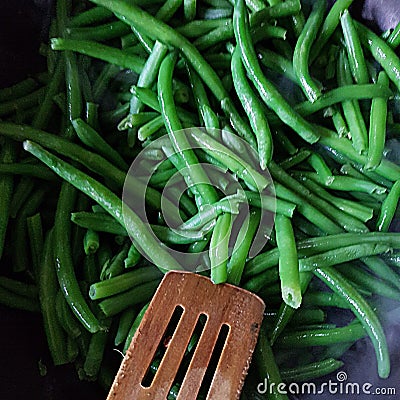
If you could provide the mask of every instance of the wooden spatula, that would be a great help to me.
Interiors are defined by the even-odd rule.
[[[257,339],[263,316],[265,305],[259,297],[243,289],[228,284],[214,285],[209,278],[189,272],[172,271],[166,274],[150,304],[125,356],[107,399],[112,400],[165,400],[176,377],[179,369],[180,375],[184,376],[177,396],[177,400],[195,400],[203,383],[212,356],[216,369],[212,376],[211,384],[206,388],[207,400],[230,400],[239,398],[242,387]],[[160,352],[160,342],[164,352],[156,374],[150,384],[146,377],[155,354]],[[188,346],[194,332],[198,329],[199,325],[203,327],[195,348],[188,352]],[[191,361],[182,375],[182,362],[185,353],[191,353]],[[219,360],[215,363],[215,347],[220,347]],[[174,330],[171,334],[171,324],[175,321]],[[199,324],[199,319],[207,321],[203,324]],[[223,332],[228,333],[224,338]]]

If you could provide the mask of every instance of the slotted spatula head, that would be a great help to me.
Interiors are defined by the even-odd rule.
[[[207,373],[211,356],[216,366],[209,388],[206,388],[207,400],[225,400],[238,399],[240,394],[256,343],[263,316],[265,305],[259,297],[243,289],[228,284],[214,285],[209,278],[189,272],[171,271],[165,275],[143,318],[127,352],[108,396],[108,400],[165,400],[176,378],[178,372],[183,377],[177,397],[178,400],[194,400],[197,396]],[[199,325],[199,319],[205,320],[196,346],[189,352],[191,357],[189,364],[182,373],[182,361],[193,334]],[[160,341],[165,350],[155,375],[150,383],[145,378],[156,353],[160,348]],[[166,341],[166,333],[171,331],[171,324],[175,320],[175,328]],[[215,360],[215,347],[220,347],[220,358]]]

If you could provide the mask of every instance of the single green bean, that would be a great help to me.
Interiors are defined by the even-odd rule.
[[[103,300],[98,304],[103,313],[108,317],[114,316],[127,308],[150,300],[160,282],[160,278],[137,286],[127,291]]]
[[[272,157],[273,145],[271,133],[268,122],[263,109],[259,102],[258,98],[253,91],[247,79],[246,73],[242,62],[240,48],[236,47],[233,53],[231,65],[232,74],[236,92],[249,119],[252,128],[256,135],[259,158],[261,169],[265,170]]]
[[[260,194],[249,191],[245,191],[246,197],[250,205],[280,214],[285,216],[291,218],[296,208],[296,204],[281,199],[270,196]]]
[[[396,211],[400,196],[400,179],[394,183],[392,188],[382,204],[378,219],[376,223],[376,230],[386,232],[388,231]]]
[[[56,303],[55,305],[56,309],[56,313],[58,321],[61,326],[68,335],[70,337],[75,339],[81,335],[82,327],[72,313],[70,308],[65,300],[65,299],[61,290],[58,290],[56,298]]]
[[[216,224],[211,236],[209,253],[211,268],[211,279],[214,284],[218,284],[226,282],[227,278],[227,270],[229,246],[229,240],[233,222],[233,216],[229,213],[225,213],[218,217]]]
[[[387,103],[387,99],[379,98],[374,98],[372,101],[370,117],[369,138],[369,142],[367,160],[367,164],[365,165],[365,169],[370,170],[374,170],[378,166],[382,159],[385,144],[386,134],[387,115],[388,111]],[[378,80],[377,82],[385,87],[389,87],[389,80],[387,74],[383,71],[381,71],[378,76]]]
[[[319,29],[323,21],[323,17],[326,9],[326,1],[324,0],[315,1],[311,12],[297,41],[293,56],[293,69],[301,85],[305,95],[311,103],[315,102],[321,95],[320,87],[316,83],[311,76],[309,70],[309,58],[312,45],[316,38]]]
[[[327,358],[327,359],[304,365],[288,369],[281,369],[281,377],[284,382],[307,382],[314,379],[328,375],[342,367],[345,364],[341,361],[337,360],[333,358]]]
[[[89,25],[97,23],[110,19],[114,14],[105,8],[101,7],[93,7],[93,8],[76,15],[70,19],[69,26],[74,27]]]
[[[326,267],[322,268],[317,268],[314,272],[314,274],[336,293],[342,297],[350,305],[351,309],[358,319],[371,339],[375,349],[378,365],[378,370],[380,378],[388,378],[390,371],[390,364],[388,348],[384,332],[377,316],[362,296],[349,284],[345,278],[331,267]]]
[[[285,303],[296,309],[300,306],[302,297],[300,285],[299,265],[295,240],[292,226],[289,218],[278,214],[275,217],[275,223],[276,239],[279,252],[279,272],[281,284],[282,297]]]
[[[118,346],[126,341],[128,334],[133,322],[137,315],[137,313],[136,309],[132,307],[133,308],[128,308],[124,311],[121,314],[119,321],[117,332],[115,336],[114,343],[115,346]]]
[[[123,351],[124,355],[127,351],[136,332],[150,303],[146,303],[136,317],[129,331],[124,345]]]
[[[57,38],[53,38],[51,41],[52,50],[67,50],[76,52],[87,55],[91,57],[97,58],[118,66],[129,69],[139,74],[142,70],[144,66],[144,61],[140,58],[125,51],[98,43],[93,41],[69,39]]]
[[[118,38],[129,33],[131,31],[129,26],[121,21],[113,21],[102,25],[98,25],[94,27],[73,27],[67,29],[68,38],[72,39],[83,40],[89,40],[100,41]]]
[[[161,277],[160,271],[153,267],[147,266],[127,272],[113,278],[94,283],[90,286],[89,295],[92,300],[96,300],[115,295],[140,285],[143,283],[151,281],[157,278]]]
[[[43,255],[39,270],[38,283],[40,305],[43,321],[44,329],[46,334],[47,342],[51,356],[55,365],[59,365],[67,363],[66,340],[66,336],[58,321],[55,301],[58,290],[57,279],[54,255],[54,232],[50,231],[47,235],[44,245]]]
[[[348,10],[347,9],[342,12],[341,18],[341,24],[346,46],[347,53],[351,71],[355,80],[359,84],[365,84],[369,82],[369,75],[361,45],[357,32],[356,28]]]
[[[300,348],[314,346],[319,346],[330,345],[336,343],[348,342],[357,340],[367,336],[367,332],[361,324],[350,324],[341,328],[314,330],[316,331],[309,330],[290,332],[283,335],[276,341],[276,346],[280,348]]]

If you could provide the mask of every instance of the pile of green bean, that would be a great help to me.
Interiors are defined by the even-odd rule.
[[[206,251],[210,277],[216,284],[228,282],[254,292],[266,301],[267,311],[242,398],[261,398],[256,385],[267,377],[271,383],[307,381],[331,373],[342,366],[341,356],[360,338],[369,337],[375,349],[379,377],[386,378],[390,375],[389,351],[381,321],[385,313],[380,300],[387,298],[395,308],[400,297],[399,256],[400,234],[390,231],[400,196],[400,166],[391,161],[386,145],[400,134],[400,62],[395,50],[400,44],[400,25],[380,36],[353,18],[348,10],[353,0],[337,0],[329,10],[325,0],[306,2],[298,0],[118,0],[57,0],[54,20],[50,27],[50,42],[39,49],[47,60],[47,71],[0,91],[0,255],[1,259],[0,304],[42,314],[44,328],[54,365],[75,363],[80,379],[97,380],[108,390],[121,360],[113,349],[126,350],[165,271],[187,267],[173,257],[164,244],[192,254]],[[129,166],[143,149],[166,134],[166,146],[152,153],[155,161],[164,148],[165,158],[145,190],[151,224],[145,224],[136,212],[123,212],[122,190]],[[194,168],[198,163],[216,165],[243,187],[251,211],[232,244],[233,211],[202,168]],[[190,187],[179,198],[179,210],[191,237],[170,229],[160,213],[163,186],[178,171]],[[275,186],[276,214],[271,238],[255,258],[248,255],[260,221],[260,210],[271,210],[271,198],[262,192],[267,185],[262,171],[270,172]],[[243,138],[257,153],[258,170],[250,176],[245,154],[235,153],[219,134],[220,129],[231,133],[234,148]],[[341,312],[348,325],[332,325],[328,315]],[[176,398],[182,378],[178,375],[168,398]],[[177,134],[182,128],[205,127],[204,131],[193,129],[189,138]],[[287,399],[286,395],[274,391],[267,399]],[[207,211],[209,230],[199,224]],[[156,354],[150,373],[155,373],[160,361]],[[185,357],[189,357],[196,343],[191,343]]]

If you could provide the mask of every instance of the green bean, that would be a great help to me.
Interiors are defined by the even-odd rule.
[[[311,63],[315,60],[320,53],[322,49],[327,43],[335,31],[340,22],[340,18],[344,10],[350,7],[354,0],[339,0],[334,3],[327,16],[321,28],[318,38],[318,40],[314,42],[312,49],[310,53]]]
[[[105,232],[110,233],[116,235],[122,235],[127,236],[128,234],[124,226],[120,224],[112,217],[108,215],[101,215],[94,213],[87,212],[81,211],[83,212],[77,212],[71,213],[71,221],[78,225],[78,226],[100,232]]]
[[[302,259],[299,260],[299,265],[300,271],[311,271],[317,268],[321,268],[327,266],[332,266],[360,258],[384,253],[391,250],[391,246],[384,244],[376,244],[373,243],[369,244],[357,244],[344,247],[337,249],[331,250]]]
[[[149,307],[149,303],[146,303],[136,317],[129,331],[124,345],[123,352],[125,355],[127,351],[138,328],[148,307]]]
[[[93,171],[97,172],[102,176],[107,177],[116,182],[121,186],[123,186],[125,179],[125,174],[103,158],[89,151],[85,150],[81,147],[67,140],[48,133],[21,125],[5,122],[0,122],[0,134],[18,141],[33,140],[37,143],[52,149],[63,155],[67,156],[76,161],[80,162]]]
[[[1,287],[15,294],[20,296],[29,298],[33,300],[37,300],[38,294],[38,289],[36,285],[27,283],[3,276],[0,276],[0,287]]]
[[[392,49],[384,40],[380,39],[377,35],[367,28],[361,24],[357,22],[355,22],[362,44],[367,48],[368,48],[375,60],[380,64],[394,84],[400,91],[400,61],[398,57]]]
[[[134,27],[136,26],[131,26],[131,29],[132,31],[138,39],[139,42],[143,47],[148,54],[151,54],[152,50],[154,46],[154,41],[153,41],[147,36],[143,34]]]
[[[400,293],[398,289],[394,289],[391,285],[379,279],[367,272],[363,269],[353,265],[347,264],[339,266],[338,271],[347,279],[352,283],[353,282],[360,287],[364,288],[369,291],[375,294],[389,299],[398,300]]]
[[[325,292],[308,291],[303,299],[303,306],[320,307],[335,307],[339,308],[348,309],[350,305],[344,301],[337,294],[330,292]]]
[[[272,157],[273,147],[271,132],[264,111],[250,85],[247,80],[246,72],[242,63],[240,50],[237,46],[233,53],[231,66],[232,70],[232,74],[236,92],[249,119],[252,129],[256,134],[258,151],[261,169],[265,170]]]
[[[373,170],[378,166],[381,161],[383,152],[384,150],[386,134],[387,112],[388,111],[387,104],[387,100],[380,98],[374,98],[372,101],[370,117],[369,139],[369,143],[367,159],[367,163],[364,168],[368,170]],[[381,84],[385,87],[389,87],[389,80],[385,72],[381,71],[378,77],[378,84]]]
[[[393,94],[386,85],[379,83],[375,84],[370,84],[350,85],[340,86],[339,88],[333,89],[323,94],[313,104],[307,101],[297,104],[294,108],[301,116],[307,116],[312,114],[325,108],[341,102],[352,100],[376,98],[387,100]]]
[[[98,233],[90,229],[88,229],[84,237],[84,250],[86,255],[94,254],[98,249],[100,245],[99,241],[99,237]]]
[[[1,193],[0,204],[0,259],[1,259],[3,252],[4,248],[4,244],[6,237],[6,233],[10,214],[11,210],[13,191],[14,185],[14,180],[13,176],[9,175],[0,175],[0,189]],[[2,147],[0,154],[0,161],[6,165],[10,164],[15,161],[16,157],[16,152],[15,145],[11,141],[7,140]]]
[[[121,66],[111,64],[107,64],[102,70],[98,77],[94,82],[93,87],[93,95],[94,101],[99,102],[103,94],[108,87],[111,81],[121,70]]]
[[[240,204],[244,202],[246,198],[243,193],[238,192],[237,194],[229,195],[218,201],[214,203],[210,204],[205,204],[199,212],[189,219],[182,224],[178,229],[185,230],[194,230],[198,229],[218,218],[222,213],[238,214],[239,210]]]
[[[184,0],[166,0],[165,2],[155,15],[155,18],[161,21],[169,21],[173,16],[182,4]]]
[[[65,65],[65,76],[67,92],[67,103],[68,117],[72,123],[72,120],[80,117],[82,112],[82,95],[80,87],[80,78],[76,56],[76,55],[67,49],[64,53]]]
[[[278,268],[271,268],[264,271],[257,275],[250,277],[250,279],[244,283],[243,288],[256,293],[260,291],[265,287],[278,281],[279,275]]]
[[[283,302],[280,307],[276,315],[273,326],[271,329],[271,336],[270,334],[271,345],[273,345],[277,339],[279,335],[283,332],[286,327],[292,320],[296,314],[296,310],[285,302]],[[302,272],[300,275],[300,287],[302,296],[306,291],[311,280],[313,274],[306,272]]]
[[[279,54],[274,52],[269,49],[262,47],[257,47],[257,51],[258,57],[260,61],[264,66],[269,68],[272,70],[281,74],[293,82],[293,83],[298,84],[298,80],[293,70],[292,63],[287,59]],[[281,4],[286,4],[286,2]]]
[[[333,234],[338,233],[342,231],[341,227],[339,226],[313,205],[309,204],[310,203],[304,201],[304,198],[300,195],[291,190],[276,182],[274,186],[275,186],[277,197],[296,204],[296,210],[312,223],[316,225],[322,231],[326,233]]]
[[[68,181],[94,200],[99,204],[119,222],[122,226],[126,226],[128,231],[131,235],[133,240],[152,260],[161,270],[172,269],[182,269],[171,255],[159,245],[152,235],[135,213],[129,209],[125,208],[123,215],[121,200],[105,187],[95,180],[78,170],[74,167],[52,155],[39,146],[27,140],[24,144],[24,148],[36,156],[60,176]]]
[[[25,204],[26,200],[29,196],[34,186],[34,180],[28,177],[22,176],[21,180],[16,187],[12,196],[10,204],[9,214],[11,218],[16,218],[19,211],[23,204]]]
[[[288,0],[284,2],[279,2],[272,6],[264,8],[256,12],[251,14],[250,18],[250,22],[251,26],[257,25],[262,23],[267,20],[271,19],[280,18],[291,16],[297,14],[301,9],[301,4],[299,0]]]
[[[277,214],[275,217],[275,225],[276,237],[279,253],[279,272],[281,284],[282,297],[285,303],[296,309],[300,306],[302,297],[300,288],[299,265],[297,255],[297,250],[292,226],[290,221],[287,217]]]
[[[25,96],[14,99],[0,103],[0,117],[4,117],[16,111],[23,110],[27,109],[33,106],[40,104],[43,98],[46,89],[43,87]]]
[[[317,268],[314,272],[314,274],[336,293],[342,297],[347,302],[348,302],[352,310],[370,337],[374,346],[377,358],[379,375],[382,379],[388,377],[390,370],[390,366],[389,355],[385,335],[381,325],[375,313],[364,299],[346,280],[342,275],[330,267],[325,267],[323,268]]]
[[[176,30],[178,32],[182,35],[188,38],[195,38],[204,35],[212,30],[224,25],[228,25],[232,21],[228,18],[223,19],[205,20],[194,20],[187,23],[183,25],[177,27]]]
[[[15,226],[12,232],[12,242],[15,249],[12,260],[13,260],[13,272],[21,272],[26,270],[29,264],[29,251],[27,243],[27,218],[35,214],[42,203],[45,193],[45,189],[37,189],[30,197],[29,201],[22,206],[19,213],[18,213]]]
[[[60,365],[68,362],[66,355],[66,339],[65,334],[58,321],[55,301],[58,290],[57,279],[54,255],[54,232],[50,231],[47,235],[44,245],[44,248],[40,265],[38,279],[38,283],[40,306],[43,319],[43,323],[48,345],[52,359],[55,365]]]
[[[271,162],[269,168],[272,175],[276,180],[285,184],[286,185],[297,194],[308,201],[313,206],[318,209],[333,220],[341,224],[344,229],[359,232],[368,231],[368,228],[358,220],[349,216],[334,206],[330,204],[307,189],[298,181],[294,179],[277,165],[273,162]],[[276,186],[277,196],[281,196],[279,194],[280,188]],[[338,231],[328,230],[327,233],[339,233]],[[297,205],[297,202],[287,198],[285,199],[295,202]],[[307,176],[312,173],[303,173]],[[341,180],[346,177],[337,177]],[[331,181],[329,180],[330,187],[332,187]],[[316,173],[317,179],[319,182],[319,177]],[[301,211],[299,206],[298,209]]]
[[[128,165],[123,159],[119,153],[115,150],[103,139],[101,135],[94,130],[90,125],[85,123],[82,119],[78,118],[71,121],[77,134],[81,141],[86,145],[91,148],[95,150],[101,155],[115,164],[119,168],[123,170],[128,170]]]
[[[333,372],[342,367],[345,364],[341,361],[331,358],[327,358],[327,359],[304,365],[288,369],[281,369],[281,377],[284,382],[307,382],[314,379],[328,375]]]
[[[197,38],[192,44],[199,50],[203,51],[208,49],[213,46],[222,42],[230,40],[234,36],[232,23],[230,19],[227,24],[221,25],[212,30],[204,35]]]
[[[214,284],[218,284],[226,282],[227,278],[227,271],[229,244],[230,235],[233,222],[233,216],[229,213],[225,213],[218,217],[216,224],[211,236],[209,253],[211,268],[211,279]]]
[[[400,181],[396,181],[383,202],[376,225],[376,230],[386,232],[388,231],[396,211],[400,196]]]
[[[291,218],[296,208],[296,205],[292,203],[278,198],[276,199],[272,197],[265,195],[260,195],[260,194],[248,191],[245,191],[246,197],[250,205],[280,214],[285,216]]]
[[[0,285],[0,302],[1,304],[11,308],[18,309],[31,312],[38,312],[39,310],[38,304],[31,298],[20,295],[5,288]],[[61,362],[64,363],[66,362]]]
[[[215,134],[217,137],[217,131],[216,131],[219,127],[219,121],[217,116],[211,107],[209,102],[208,97],[203,84],[198,75],[193,69],[187,66],[188,75],[189,77],[190,83],[199,113],[207,130],[211,135]]]
[[[115,346],[118,346],[126,341],[128,334],[133,322],[137,315],[136,309],[134,308],[127,308],[126,310],[122,312],[119,321],[118,328],[117,332],[115,336],[114,343]]]
[[[315,173],[309,172],[305,172],[301,175],[311,179],[322,185],[327,188],[334,190],[341,191],[346,191],[361,192],[369,194],[373,194],[375,193],[379,195],[386,193],[386,188],[378,185],[373,182],[368,181],[346,176],[329,176],[325,179],[319,175]]]
[[[387,245],[389,247],[396,248],[399,244],[399,239],[397,233],[390,233],[371,232],[367,233],[343,233],[305,239],[297,242],[297,250],[300,257],[307,257],[333,250],[346,247],[351,246],[357,243],[361,245],[368,244],[379,246]],[[270,268],[278,265],[279,257],[279,250],[275,248],[266,252],[259,254],[248,262],[243,275],[248,278],[261,273]]]
[[[365,61],[364,55],[362,50],[360,41],[357,32],[356,28],[348,10],[347,9],[342,12],[341,18],[341,24],[346,46],[350,68],[352,72],[353,76],[355,80],[358,84],[365,84],[369,82],[369,75]]]
[[[323,21],[323,17],[326,9],[326,0],[317,0],[314,4],[311,12],[297,41],[293,56],[293,69],[301,85],[305,95],[311,103],[315,102],[321,95],[321,90],[309,73],[309,57],[312,45],[316,38],[319,29]]]
[[[182,129],[174,103],[172,89],[172,78],[175,62],[175,56],[172,52],[170,55],[166,56],[160,67],[158,81],[158,93],[163,117],[167,130],[168,134],[176,152],[176,156],[177,163],[174,163],[178,171],[182,171],[183,176],[191,190],[194,191],[197,204],[201,205],[216,201],[217,195],[213,187],[209,185],[209,180],[206,174],[200,166],[196,166],[198,160],[193,150],[191,150],[188,140],[182,132],[178,132]],[[182,170],[184,167],[187,171]]]
[[[363,117],[360,110],[359,103],[355,100],[350,101],[346,100],[342,102],[342,106],[347,124],[351,132],[353,145],[358,153],[364,153],[367,148],[367,144],[368,136]],[[340,86],[352,84],[352,79],[347,58],[342,50],[339,55],[337,69],[337,79]]]
[[[9,101],[14,100],[27,95],[31,93],[39,87],[38,83],[35,79],[31,78],[26,79],[21,81],[12,86],[0,89],[0,102]]]
[[[108,317],[114,316],[129,307],[145,302],[149,301],[153,295],[161,279],[157,279],[134,287],[127,291],[105,299],[98,303],[100,308],[104,314]]]
[[[91,337],[88,349],[85,359],[83,367],[85,374],[90,378],[97,378],[103,358],[104,351],[106,346],[109,333],[108,330],[109,329],[95,332]],[[110,325],[110,321],[104,321],[103,324],[107,326]]]
[[[99,129],[98,112],[99,105],[95,103],[88,101],[86,102],[85,113],[85,117],[87,124],[93,128],[94,129]]]
[[[116,236],[115,241],[122,247],[114,257],[106,261],[103,266],[100,273],[100,280],[104,281],[105,280],[109,280],[120,275],[124,272],[124,261],[127,256],[129,247],[128,243],[124,243],[125,239],[118,243]],[[97,276],[94,282],[97,282],[98,279]]]
[[[283,335],[277,340],[276,345],[280,348],[300,348],[314,346],[321,346],[357,340],[366,337],[367,333],[362,324],[350,324],[341,328],[314,330],[316,331],[309,330],[289,332]]]
[[[400,279],[399,275],[388,266],[385,261],[378,257],[367,257],[360,260],[368,267],[368,269],[371,271],[379,278],[394,286],[400,290]]]
[[[373,217],[373,209],[365,206],[359,203],[346,199],[334,196],[329,192],[321,187],[314,181],[302,175],[302,181],[303,185],[316,194],[341,210],[347,214],[356,218],[363,222],[367,222],[369,220]]]
[[[189,62],[210,89],[220,103],[221,102],[228,99],[228,95],[219,78],[215,71],[211,68],[193,45],[185,38],[176,32],[170,27],[157,20],[139,8],[124,1],[116,3],[110,3],[105,0],[93,0],[96,4],[101,4],[124,16],[130,23],[136,26],[152,37],[181,50]],[[243,121],[233,104],[228,107],[222,103],[222,108],[236,130],[246,137],[251,137],[252,134],[249,128]]]
[[[52,50],[67,50],[77,52],[92,57],[97,58],[118,66],[129,69],[137,73],[142,71],[144,64],[143,60],[136,56],[128,53],[125,51],[98,43],[93,41],[69,39],[57,38],[53,38],[51,41]]]
[[[132,243],[129,249],[127,257],[124,261],[125,268],[131,268],[135,266],[139,262],[141,258],[141,254],[140,253]]]
[[[259,377],[261,379],[266,379],[268,383],[268,388],[270,389],[268,392],[268,398],[275,400],[288,400],[288,396],[284,394],[278,389],[282,383],[282,379],[271,348],[264,330],[263,326],[260,331],[257,345],[255,351],[254,355]]]
[[[142,284],[143,283],[151,281],[157,278],[161,277],[160,271],[152,267],[148,266],[127,272],[115,277],[95,283],[90,286],[89,295],[92,300],[96,300],[111,296],[126,291]]]
[[[65,298],[75,315],[86,329],[92,333],[96,332],[103,328],[88,306],[79,286],[75,273],[72,258],[69,239],[70,233],[70,219],[69,215],[74,205],[76,194],[75,188],[67,183],[63,183],[58,202],[55,223],[54,240],[55,244],[56,270],[59,283]]]
[[[307,160],[310,165],[316,172],[321,179],[325,179],[325,180],[332,176],[332,172],[329,168],[322,156],[317,153],[312,153],[308,158]]]
[[[159,115],[147,122],[140,127],[138,131],[138,138],[141,142],[145,140],[149,137],[154,134],[161,128],[164,126],[164,120],[162,115]]]
[[[235,174],[236,174],[252,187],[256,187],[260,191],[266,188],[270,183],[266,177],[254,169],[251,165],[247,163],[227,147],[221,144],[210,136],[198,129],[192,129],[190,132],[191,137],[195,140],[196,144],[201,147],[201,149],[224,165]]]
[[[387,43],[394,49],[396,49],[400,44],[400,23],[398,23],[389,36],[386,40]]]
[[[295,154],[291,156],[290,156],[279,163],[279,166],[285,170],[289,169],[301,163],[307,159],[312,153],[310,150],[305,149],[301,149],[300,151]]]
[[[235,8],[234,17],[234,26],[235,36],[241,51],[243,63],[251,80],[256,87],[263,101],[275,112],[276,112],[282,121],[293,129],[305,140],[310,143],[314,143],[318,140],[318,136],[314,132],[308,122],[303,119],[291,108],[278,91],[271,83],[267,81],[259,65],[255,51],[251,41],[250,33],[247,15],[243,0],[238,0]]]
[[[69,23],[69,26],[74,27],[89,25],[96,23],[102,22],[109,19],[113,16],[112,12],[111,12],[105,8],[101,7],[95,7],[90,9],[72,17]]]
[[[243,271],[248,253],[250,248],[260,220],[260,213],[253,211],[247,216],[240,229],[227,267],[227,282],[235,285],[239,285],[241,280]]]
[[[68,335],[70,337],[75,339],[81,335],[81,326],[77,320],[73,315],[70,308],[64,298],[62,291],[58,290],[55,301],[56,315],[59,323],[64,330]]]
[[[319,143],[328,149],[331,149],[343,156],[354,162],[362,165],[366,165],[366,157],[360,154],[352,148],[351,142],[346,138],[338,138],[336,133],[322,127],[318,127],[318,131],[321,136]],[[389,160],[383,159],[379,165],[375,170],[377,174],[391,181],[397,181],[400,173],[400,168],[398,165],[391,162]]]
[[[125,130],[129,128],[138,127],[150,121],[159,116],[159,114],[155,112],[140,112],[138,113],[132,114],[128,114],[118,125],[118,130],[120,131]],[[127,105],[126,109],[123,114],[124,114],[129,111],[129,106]]]
[[[41,217],[40,213],[38,213],[26,219],[28,233],[30,244],[32,261],[32,265],[35,276],[37,276],[39,268],[41,255],[43,250],[43,230]]]
[[[118,38],[129,33],[131,31],[129,26],[121,21],[113,21],[102,25],[98,25],[94,27],[75,27],[67,29],[68,38],[72,39],[85,40],[91,40],[100,41]]]
[[[185,20],[190,21],[194,19],[196,15],[197,0],[183,0],[184,14],[184,16]]]

